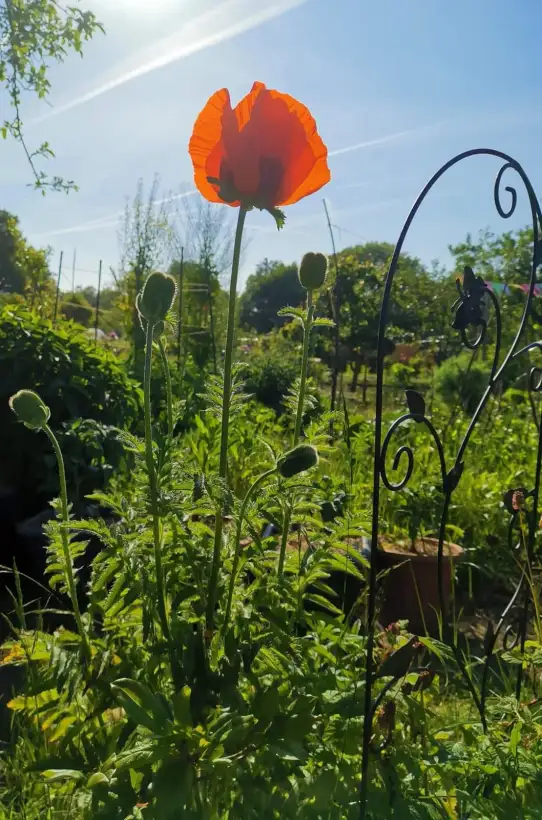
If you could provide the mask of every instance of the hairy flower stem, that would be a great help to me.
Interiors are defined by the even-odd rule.
[[[145,432],[145,451],[151,502],[151,510],[153,525],[153,536],[159,617],[164,637],[169,641],[169,626],[167,617],[161,548],[161,529],[158,511],[158,498],[157,483],[153,451],[151,412],[151,398],[150,394],[152,361],[153,327],[150,322],[147,324],[144,375],[144,410]]]
[[[61,530],[61,538],[64,557],[67,586],[72,606],[78,632],[80,636],[85,657],[89,663],[91,659],[91,652],[87,634],[84,628],[78,601],[72,562],[70,553],[67,526],[69,521],[68,508],[67,488],[64,461],[61,449],[57,440],[49,425],[45,424],[43,428],[53,447],[57,463],[59,476],[61,508],[61,515],[63,526]]]
[[[294,448],[297,444],[300,436],[304,409],[308,364],[310,338],[314,314],[314,310],[312,298],[312,291],[308,291],[307,296],[307,313],[304,325],[304,333],[300,385],[293,443]]]
[[[171,377],[167,355],[167,351],[161,337],[158,342],[162,368],[165,382],[167,409],[167,420],[168,434],[171,438],[174,432],[173,415],[172,387],[171,382]]]
[[[297,445],[301,432],[304,408],[308,365],[310,338],[314,314],[312,291],[307,291],[307,312],[304,324],[304,333],[300,383],[297,409],[293,441],[293,447]],[[278,565],[278,578],[282,577],[283,573],[292,512],[292,506],[287,503],[284,519]]]
[[[233,355],[235,328],[236,304],[236,293],[244,225],[247,211],[241,205],[239,212],[234,244],[229,297],[227,335],[224,364],[224,370],[221,435],[219,470],[219,477],[224,481],[227,476],[227,465],[231,396]],[[206,621],[206,627],[208,631],[213,631],[214,612],[221,559],[222,536],[223,526],[223,512],[222,505],[218,505],[216,511],[215,534],[211,573],[208,587]]]
[[[235,539],[235,550],[229,586],[227,603],[223,627],[225,635],[228,627],[236,578],[240,555],[240,550],[242,526],[246,512],[247,507],[254,493],[262,483],[276,472],[276,466],[258,477],[251,486],[244,497],[238,518]]]

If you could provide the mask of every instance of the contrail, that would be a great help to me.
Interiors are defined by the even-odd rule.
[[[369,147],[375,146],[402,139],[409,136],[420,135],[424,133],[436,130],[444,124],[440,122],[434,124],[413,129],[405,130],[395,133],[387,135],[371,140],[362,142],[355,144],[329,152],[328,156],[333,157]]]
[[[124,216],[125,211],[121,210],[113,214],[108,215],[96,220],[89,221],[76,225],[36,235],[41,238],[79,233],[102,229],[117,226],[120,218]],[[186,198],[194,195],[199,192],[195,189],[186,192],[174,195],[163,198],[154,202],[155,206]]]
[[[137,63],[131,70],[123,71],[113,78],[83,95],[55,108],[33,120],[32,125],[73,109],[97,98],[135,79],[208,48],[230,39],[259,26],[303,4],[309,0],[260,0],[258,10],[250,13],[254,6],[254,0],[226,0],[218,6],[187,22],[174,34],[162,39],[140,53],[135,59]]]

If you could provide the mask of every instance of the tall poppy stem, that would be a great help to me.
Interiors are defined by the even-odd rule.
[[[300,384],[296,417],[293,441],[293,447],[297,445],[301,432],[305,399],[310,339],[314,315],[313,296],[312,291],[307,291],[307,312],[304,324],[304,334]],[[279,579],[283,574],[286,551],[291,521],[292,509],[292,505],[287,502],[286,508],[283,521],[283,526],[278,565],[278,573]]]
[[[309,290],[307,294],[307,314],[304,326],[304,339],[302,359],[300,385],[293,444],[294,448],[297,444],[300,436],[304,409],[306,387],[308,364],[309,348],[314,312],[312,291]]]
[[[242,527],[248,505],[254,494],[259,487],[266,479],[275,474],[277,468],[274,467],[259,476],[250,487],[246,494],[241,506],[237,523],[234,555],[228,593],[227,603],[224,620],[223,629],[225,635],[228,627],[236,579],[240,559]]]
[[[149,484],[153,530],[153,538],[156,578],[158,612],[164,638],[169,641],[169,626],[167,614],[162,557],[162,536],[158,506],[158,489],[153,451],[151,405],[151,378],[153,334],[153,325],[148,321],[146,332],[146,340],[144,374],[144,412],[145,434],[145,454]]]
[[[69,522],[67,487],[64,461],[61,449],[57,439],[49,425],[45,424],[43,428],[53,447],[57,463],[59,477],[61,510],[60,510],[63,526],[60,533],[65,566],[65,572],[68,592],[70,599],[78,632],[80,636],[85,659],[90,663],[91,659],[91,650],[83,623],[78,601],[72,561],[70,552],[68,532],[66,526]]]
[[[229,296],[227,335],[224,365],[221,436],[219,471],[219,477],[225,481],[227,475],[227,466],[231,396],[233,356],[235,329],[236,303],[237,284],[242,243],[242,238],[247,210],[240,206],[234,244]],[[217,505],[215,527],[214,547],[210,579],[208,588],[206,622],[207,631],[213,631],[214,612],[221,557],[223,522],[223,510],[222,505]]]
[[[167,351],[162,338],[159,338],[158,342],[160,355],[166,390],[167,421],[168,433],[169,437],[173,436],[174,429],[173,418],[173,410],[172,389],[170,369],[167,355]]]

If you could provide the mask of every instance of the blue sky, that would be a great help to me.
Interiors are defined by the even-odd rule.
[[[82,0],[104,22],[107,32],[87,45],[84,60],[74,57],[51,71],[53,90],[48,105],[27,99],[24,108],[28,141],[33,147],[48,139],[58,155],[46,170],[77,180],[79,193],[40,195],[25,185],[32,180],[20,148],[14,143],[1,144],[1,206],[19,215],[23,231],[34,244],[53,246],[52,267],[63,249],[66,261],[65,288],[70,285],[72,252],[77,249],[76,284],[94,284],[100,258],[107,270],[118,263],[117,216],[141,176],[150,184],[158,172],[164,191],[190,191],[193,173],[186,148],[195,117],[213,91],[228,86],[235,103],[256,80],[293,95],[310,107],[329,150],[332,181],[323,191],[288,209],[286,229],[278,234],[269,216],[255,212],[248,219],[250,241],[243,260],[241,283],[263,257],[295,261],[307,250],[330,250],[321,197],[327,198],[339,247],[365,240],[395,241],[413,200],[429,176],[452,155],[472,147],[494,147],[512,154],[523,164],[536,189],[542,192],[542,84],[539,59],[542,4],[539,0],[453,0],[231,0]],[[520,196],[516,217],[505,222],[497,216],[493,203],[493,180],[499,165],[491,159],[471,159],[444,179],[417,218],[405,247],[427,262],[436,257],[448,263],[447,246],[487,226],[499,232],[528,222],[526,196]]]

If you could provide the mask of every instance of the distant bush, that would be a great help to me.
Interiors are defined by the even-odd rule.
[[[480,362],[475,360],[471,363],[472,354],[468,352],[448,359],[435,370],[435,389],[440,398],[450,406],[459,405],[467,414],[473,414],[487,386],[490,369],[490,362]]]
[[[446,360],[435,370],[435,390],[442,400],[451,406],[457,406],[461,408],[468,414],[474,413],[488,385],[492,361],[493,350],[491,348],[485,361],[480,360],[480,356],[475,357],[471,364],[472,352],[466,352]],[[530,365],[526,357],[520,357],[508,364],[504,377],[497,386],[500,391],[513,387],[523,390],[527,387],[527,375],[526,368]]]
[[[81,465],[91,468],[97,455],[97,443],[112,439],[107,426],[131,428],[141,416],[142,406],[139,388],[127,376],[122,366],[113,355],[89,340],[82,329],[65,321],[53,327],[51,322],[37,317],[24,309],[11,305],[0,309],[0,465],[0,484],[46,494],[54,483],[46,457],[50,450],[47,438],[34,435],[16,422],[8,406],[8,398],[19,389],[28,388],[37,390],[50,408],[55,428],[66,435],[68,442],[78,438],[69,434],[71,423],[90,418],[100,425],[86,428],[86,438],[93,452],[85,455],[79,443],[72,459],[69,447],[65,453],[71,488],[78,486],[88,491],[88,485],[81,477]]]
[[[265,350],[260,349],[248,356],[245,364],[244,377],[246,392],[253,394],[256,400],[278,412],[282,412],[284,408],[284,399],[297,376],[299,371],[299,365],[296,359],[290,355],[285,355],[277,345]]]

